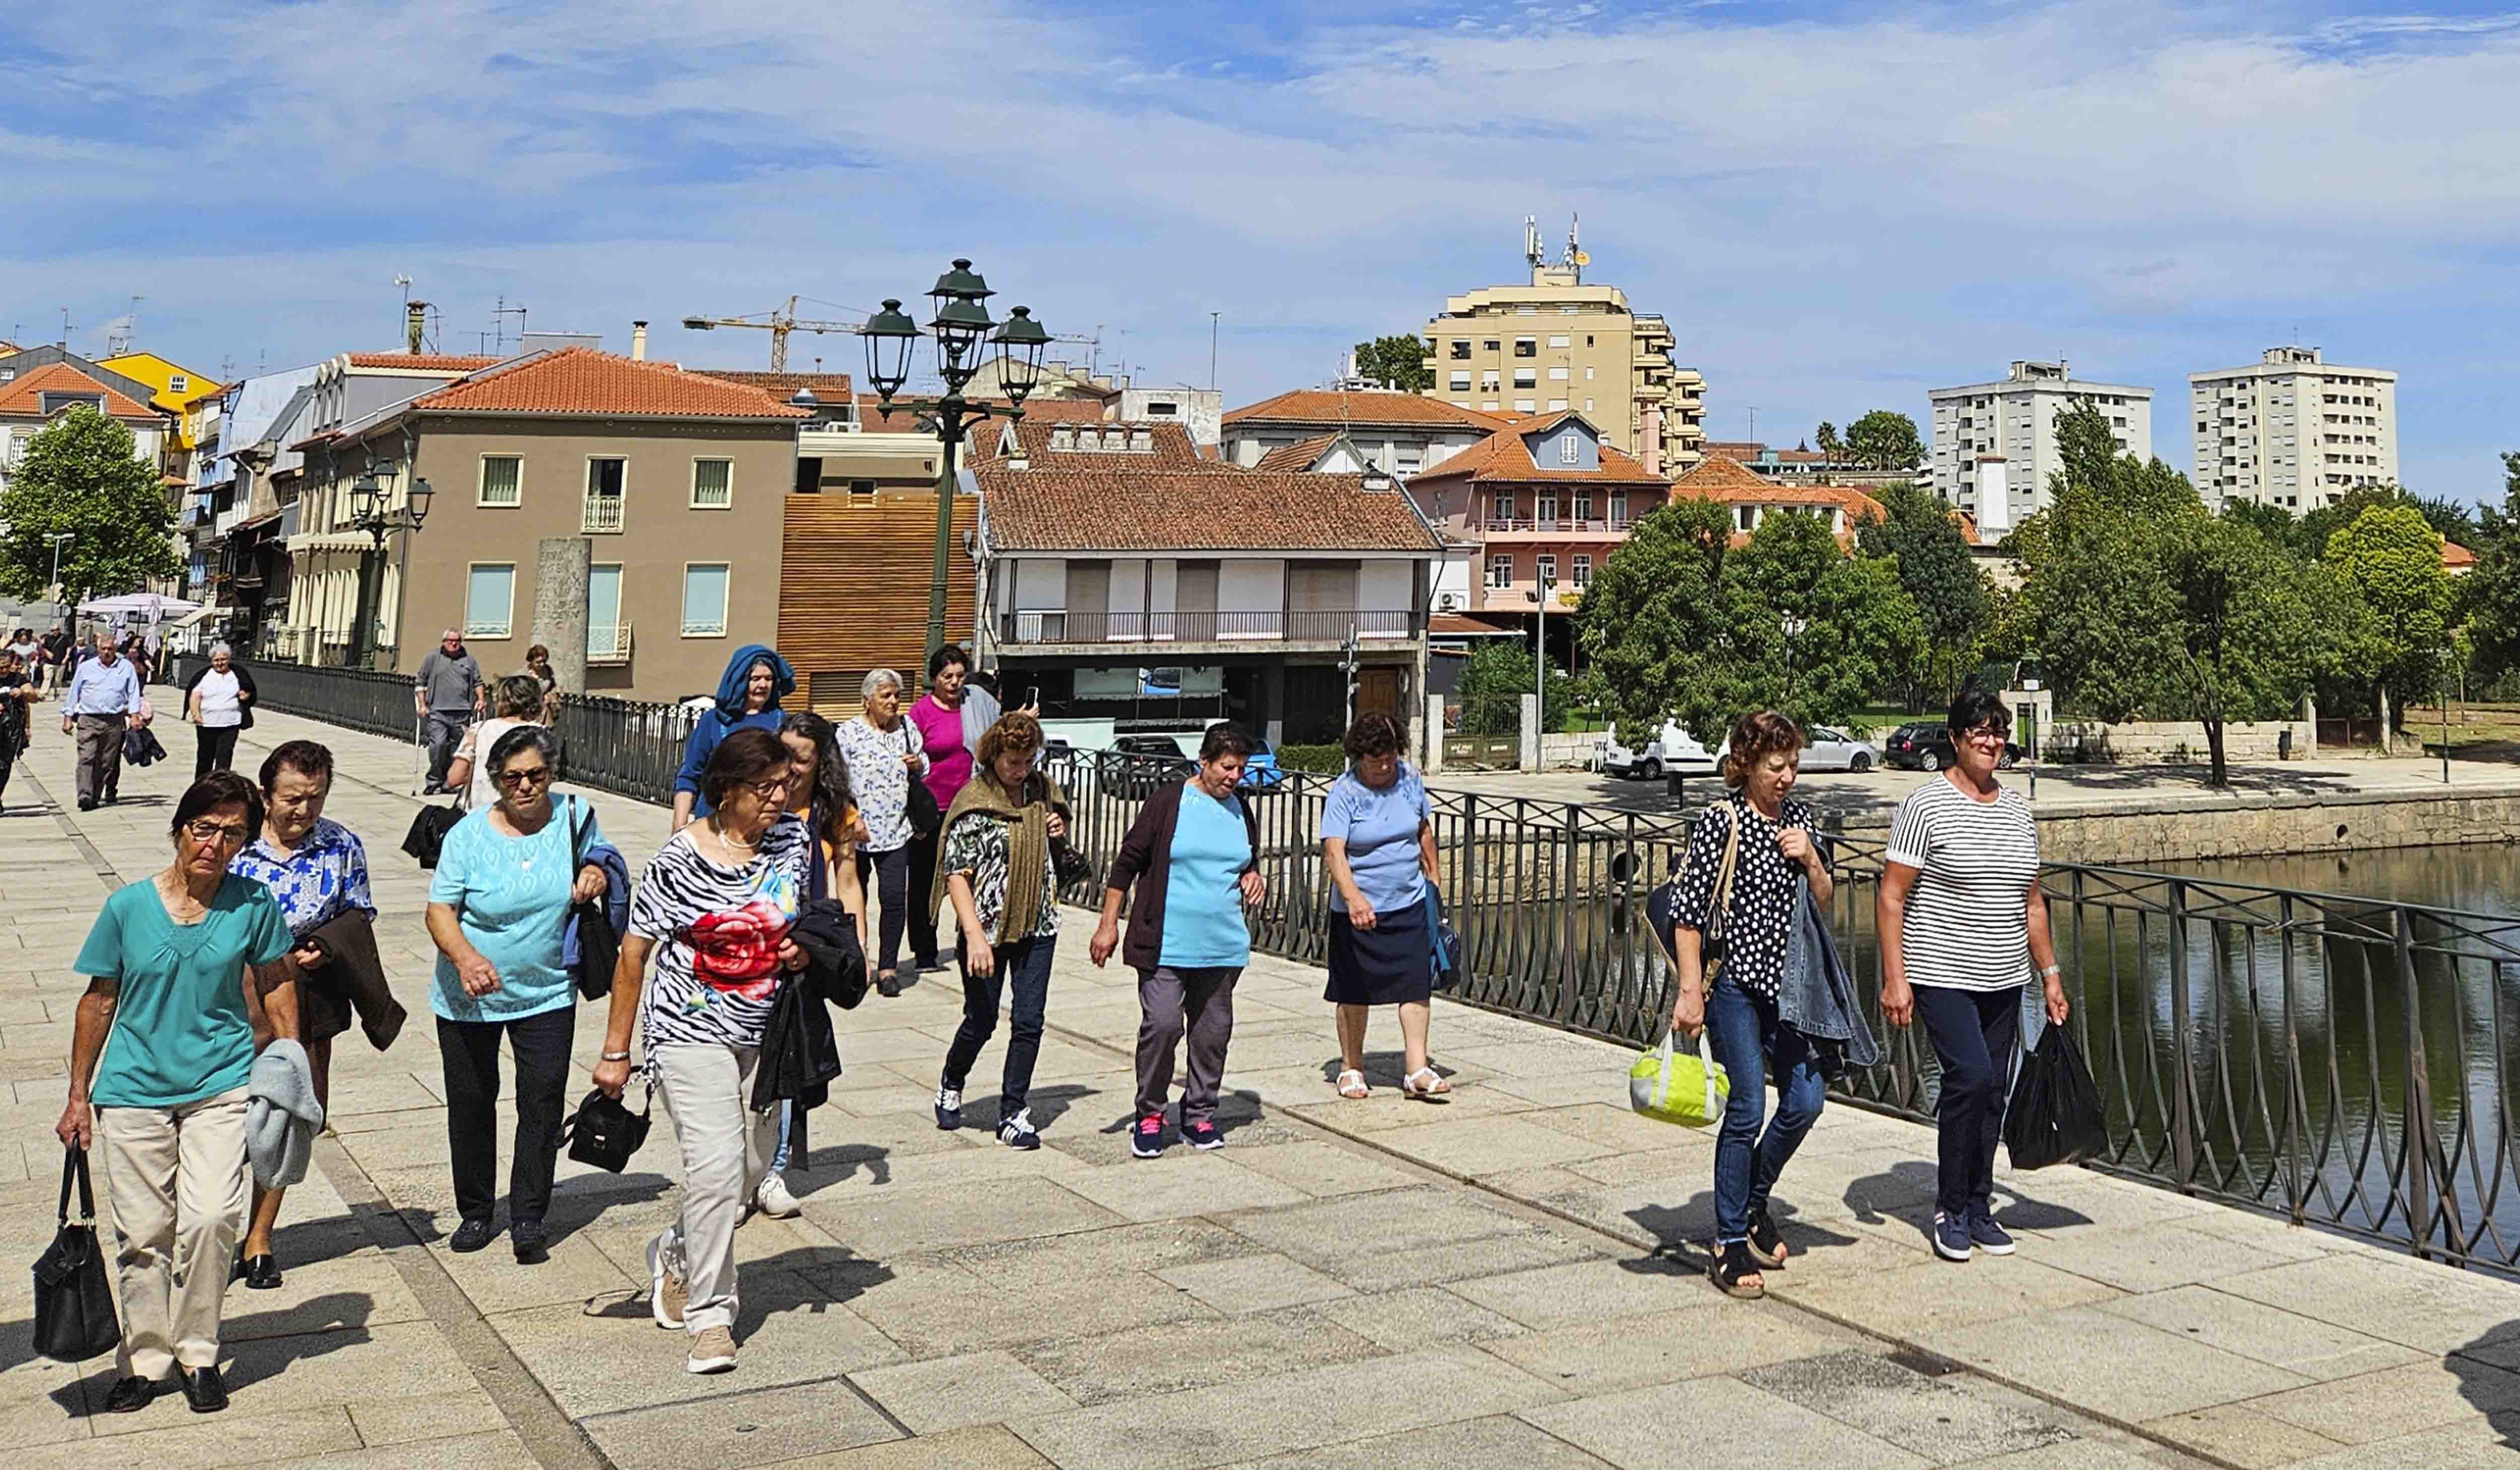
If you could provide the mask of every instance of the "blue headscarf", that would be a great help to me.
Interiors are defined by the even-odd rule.
[[[791,667],[773,647],[752,643],[738,649],[726,666],[715,696],[715,708],[723,719],[731,723],[746,713],[744,706],[749,672],[756,663],[769,662],[774,674],[774,684],[768,709],[778,710],[781,698],[794,691],[797,684]]]

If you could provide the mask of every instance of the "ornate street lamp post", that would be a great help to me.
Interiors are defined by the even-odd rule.
[[[389,531],[401,529],[417,533],[425,520],[434,491],[425,477],[412,480],[403,509],[387,510],[388,491],[377,471],[389,476],[401,468],[396,461],[378,461],[352,481],[352,528],[369,534],[373,543],[361,561],[357,615],[351,631],[349,666],[362,668],[372,661],[376,602],[381,594],[384,540]]]
[[[930,657],[946,641],[947,581],[952,552],[952,506],[957,484],[956,460],[968,426],[994,417],[1020,420],[1024,400],[1037,384],[1049,334],[1024,306],[1015,306],[1005,324],[994,322],[983,303],[993,293],[968,259],[958,258],[928,292],[935,312],[925,334],[934,336],[938,372],[947,388],[942,397],[904,400],[901,406],[914,414],[914,422],[937,434],[943,448],[937,487],[937,515],[925,648]],[[868,347],[869,379],[878,394],[880,410],[888,419],[896,396],[909,379],[913,347],[922,332],[893,297],[859,331]],[[990,346],[998,348],[1000,380],[1010,405],[968,402],[961,393],[980,369]]]

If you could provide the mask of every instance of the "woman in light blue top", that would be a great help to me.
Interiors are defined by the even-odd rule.
[[[1181,1104],[1181,1136],[1197,1149],[1219,1148],[1224,1138],[1213,1120],[1233,1021],[1231,993],[1251,953],[1244,909],[1262,902],[1267,887],[1257,869],[1258,835],[1255,816],[1238,789],[1253,741],[1237,726],[1222,723],[1207,730],[1193,776],[1159,790],[1146,802],[1109,869],[1101,921],[1088,953],[1099,967],[1118,949],[1138,974],[1142,1015],[1137,1047],[1138,1092],[1131,1146],[1136,1157],[1159,1157],[1166,1143],[1163,1116],[1174,1073],[1174,1050],[1188,1032],[1188,1078]],[[1125,945],[1120,938],[1120,912],[1134,885]]]
[[[571,902],[601,898],[608,887],[603,868],[582,856],[605,839],[591,807],[577,797],[557,805],[550,794],[558,749],[549,732],[525,724],[501,735],[487,756],[498,798],[495,806],[472,812],[447,834],[431,884],[426,923],[440,953],[432,995],[445,1083],[447,1129],[459,1224],[449,1243],[456,1252],[479,1251],[495,1235],[495,1110],[499,1042],[504,1034],[516,1057],[518,1126],[510,1183],[511,1244],[521,1265],[545,1260],[549,1236],[544,1222],[550,1198],[570,1064],[575,992],[562,957],[563,933]]]
[[[1405,736],[1391,716],[1370,712],[1354,722],[1343,743],[1352,768],[1331,788],[1321,819],[1325,863],[1339,897],[1329,916],[1326,999],[1336,1005],[1343,1070],[1336,1083],[1340,1095],[1354,1099],[1370,1095],[1364,1067],[1364,1042],[1370,1006],[1397,1004],[1404,1045],[1403,1093],[1423,1099],[1447,1093],[1450,1086],[1426,1062],[1432,980],[1433,937],[1426,911],[1426,886],[1439,872],[1429,801],[1418,775],[1405,760]]]

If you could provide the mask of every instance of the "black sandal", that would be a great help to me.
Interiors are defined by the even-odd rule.
[[[1745,1277],[1757,1276],[1760,1270],[1745,1241],[1717,1247],[1710,1259],[1708,1272],[1710,1280],[1728,1295],[1743,1299],[1757,1299],[1764,1296],[1764,1281],[1744,1281]]]
[[[1761,1209],[1750,1214],[1748,1221],[1748,1247],[1750,1256],[1764,1270],[1781,1270],[1786,1264],[1788,1249],[1768,1211]]]

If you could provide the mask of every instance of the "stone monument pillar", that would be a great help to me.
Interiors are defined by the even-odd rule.
[[[584,537],[544,538],[539,543],[530,642],[546,646],[560,691],[571,694],[585,693],[592,543]]]

